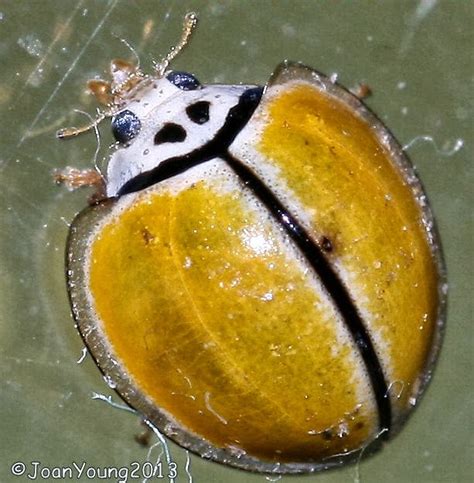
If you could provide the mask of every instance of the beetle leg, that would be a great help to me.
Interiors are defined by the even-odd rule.
[[[64,169],[55,171],[54,175],[54,179],[57,184],[63,184],[71,191],[84,186],[94,187],[95,191],[91,198],[92,203],[96,202],[99,200],[106,198],[106,189],[104,176],[94,169],[89,169],[81,170],[71,167],[67,167]]]
[[[365,99],[371,96],[372,94],[372,90],[368,84],[364,83],[358,83],[358,84],[351,88],[350,91],[353,94],[361,100]]]
[[[145,447],[149,447],[151,438],[153,436],[153,432],[151,428],[149,427],[145,421],[145,418],[141,418],[141,432],[137,434],[136,434],[134,438],[136,442]]]

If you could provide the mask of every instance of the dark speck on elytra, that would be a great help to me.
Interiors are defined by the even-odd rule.
[[[327,253],[331,253],[333,250],[333,245],[331,241],[328,237],[324,236],[323,236],[320,241],[320,245],[323,250]]]
[[[331,430],[332,429],[328,429],[328,430],[323,431],[322,435],[323,439],[324,439],[328,441],[332,439],[333,438],[333,434]]]
[[[154,241],[155,237],[154,235],[145,228],[143,228],[141,232],[141,233],[143,240],[145,243],[147,245]]]

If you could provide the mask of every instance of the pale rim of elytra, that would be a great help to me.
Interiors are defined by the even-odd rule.
[[[321,461],[300,462],[296,463],[287,462],[283,463],[259,460],[237,449],[216,447],[178,424],[170,414],[159,408],[136,388],[133,381],[112,352],[95,321],[95,314],[83,282],[87,280],[85,255],[89,246],[92,229],[111,212],[115,199],[109,199],[85,209],[77,215],[70,228],[66,251],[66,268],[68,292],[74,318],[80,333],[90,353],[104,376],[113,381],[114,388],[122,399],[154,425],[165,435],[184,448],[207,459],[244,470],[273,474],[296,474],[316,472],[354,462],[378,450],[382,445],[381,439],[376,439],[362,448],[346,453],[335,455]],[[275,70],[267,86],[291,80],[309,81],[313,85],[319,85],[321,90],[341,101],[369,125],[380,143],[389,152],[391,160],[409,187],[420,209],[430,251],[437,269],[438,283],[438,310],[431,351],[422,372],[421,382],[414,405],[418,403],[432,375],[442,342],[446,317],[447,299],[447,287],[446,270],[439,235],[433,215],[421,182],[402,148],[382,122],[353,94],[327,77],[302,64],[285,61]],[[412,411],[392,427],[389,438],[397,434]]]

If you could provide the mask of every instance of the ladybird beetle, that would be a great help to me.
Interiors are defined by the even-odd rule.
[[[296,473],[317,471],[352,461],[380,446],[382,441],[397,433],[418,401],[429,379],[440,347],[445,309],[445,274],[438,234],[423,189],[402,149],[381,121],[355,96],[329,78],[300,63],[282,62],[264,88],[252,85],[202,85],[193,74],[168,69],[170,61],[186,43],[196,23],[195,13],[186,15],[182,39],[150,76],[126,61],[112,61],[112,82],[93,80],[88,87],[106,107],[93,125],[110,116],[116,144],[104,175],[94,171],[69,170],[58,177],[71,185],[97,185],[104,196],[78,215],[71,226],[67,246],[67,283],[74,319],[95,362],[123,399],[172,440],[201,456],[244,469],[263,472]],[[87,128],[62,130],[58,137],[68,137],[84,132]]]

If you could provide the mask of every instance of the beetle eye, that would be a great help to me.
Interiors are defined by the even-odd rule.
[[[186,72],[176,71],[171,71],[166,77],[171,83],[182,90],[193,90],[197,89],[201,87],[200,83],[195,76]]]
[[[128,110],[124,110],[113,117],[111,125],[112,127],[112,132],[116,140],[120,143],[124,144],[132,140],[139,132],[141,127],[141,123],[138,117],[132,112]]]

